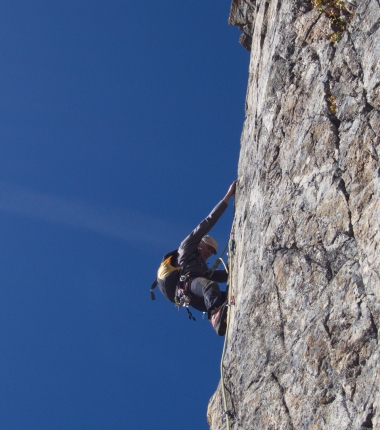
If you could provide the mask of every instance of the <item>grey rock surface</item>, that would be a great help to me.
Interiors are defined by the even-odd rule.
[[[316,8],[310,1],[292,0],[234,0],[231,9],[230,23],[237,25],[252,39],[245,121],[241,139],[234,231],[236,248],[232,261],[232,287],[236,305],[230,308],[230,322],[224,365],[228,404],[234,430],[273,429],[353,429],[380,428],[380,351],[378,343],[378,329],[380,325],[380,164],[380,0],[323,1],[324,7]],[[220,383],[208,407],[208,422],[212,430],[225,429]]]

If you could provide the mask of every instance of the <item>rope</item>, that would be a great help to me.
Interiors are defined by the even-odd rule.
[[[221,259],[221,261],[227,273],[229,273],[229,271],[223,259]]]
[[[220,255],[220,256],[215,262],[213,266],[205,272],[205,274],[207,273],[209,277],[210,278],[211,278],[215,270],[216,270],[220,263],[221,262],[223,263],[224,267],[226,267],[224,262],[222,258],[226,250],[229,245],[229,241],[228,241],[224,249]],[[226,271],[228,272],[227,268]]]
[[[225,355],[226,347],[228,339],[228,335],[231,309],[227,314],[227,324],[226,331],[223,348],[221,361],[220,363],[221,381],[224,411],[222,417],[226,417],[227,430],[230,430],[230,413],[227,408],[227,403],[225,386],[224,381],[224,372],[223,363]],[[228,260],[229,270],[228,270],[223,260],[223,264],[225,268],[228,273],[228,297],[227,301],[229,307],[232,303],[230,301],[231,297],[233,297],[232,292],[232,257],[234,245],[234,240],[232,234],[230,234],[230,239],[228,243],[229,249]]]

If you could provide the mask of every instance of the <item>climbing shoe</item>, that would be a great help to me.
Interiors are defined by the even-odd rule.
[[[214,329],[218,335],[223,336],[225,335],[227,326],[227,310],[228,312],[227,302],[225,302],[222,306],[213,310],[211,316],[210,321]]]

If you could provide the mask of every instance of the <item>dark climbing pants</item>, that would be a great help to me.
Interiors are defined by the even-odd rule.
[[[199,277],[192,280],[188,288],[188,292],[191,299],[190,305],[194,308],[202,312],[207,312],[209,317],[212,310],[222,305],[226,298],[226,293],[220,291],[218,284],[214,281]]]

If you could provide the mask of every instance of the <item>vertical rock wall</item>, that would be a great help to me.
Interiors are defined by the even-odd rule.
[[[232,307],[228,341],[224,364],[228,403],[234,430],[273,429],[348,429],[380,428],[380,352],[378,342],[378,329],[380,325],[380,164],[380,0],[315,1],[287,0],[233,0],[230,20],[244,31],[245,46],[251,49],[251,60],[239,165],[239,183],[234,224],[236,250],[233,260],[233,287],[236,305]],[[220,385],[209,403],[208,420],[212,430],[225,429]]]

